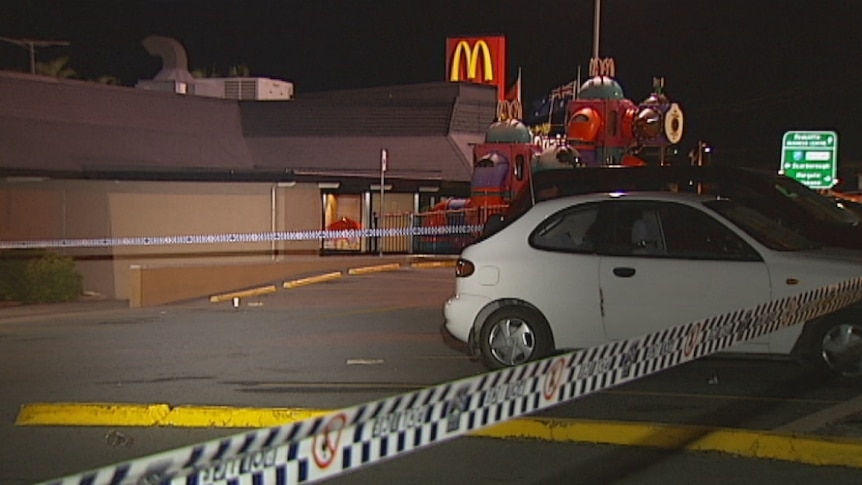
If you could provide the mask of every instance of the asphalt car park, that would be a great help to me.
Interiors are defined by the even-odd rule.
[[[172,425],[134,426],[107,412],[108,403],[198,408],[207,406],[263,412],[269,409],[334,409],[484,372],[481,364],[468,358],[464,348],[441,333],[441,305],[455,291],[453,268],[403,269],[355,275],[290,289],[275,281],[277,292],[222,301],[200,300],[148,309],[119,308],[107,301],[82,310],[74,305],[49,312],[34,308],[32,313],[0,313],[0,411],[1,415],[0,482],[18,485],[85,470],[239,432],[248,428],[226,428],[217,420],[195,428]],[[504,433],[506,439],[466,438],[440,444],[334,479],[333,483],[483,483],[508,478],[518,483],[543,483],[580,477],[587,483],[687,483],[704,474],[703,483],[762,483],[785,479],[850,481],[861,476],[858,467],[826,461],[816,465],[801,456],[765,460],[728,450],[742,431],[766,433],[852,401],[859,390],[847,381],[814,379],[787,360],[719,359],[707,359],[566,404]],[[23,405],[40,402],[102,404],[102,422],[58,425],[14,425]],[[692,438],[659,448],[658,437],[678,435],[688,425],[720,442],[710,453],[697,452]],[[854,450],[853,412],[845,414],[845,448]],[[836,417],[806,432],[806,436],[833,433]],[[523,440],[536,428],[556,430],[562,436]],[[780,438],[803,449],[790,426]],[[506,463],[499,466],[476,466],[494,462]]]

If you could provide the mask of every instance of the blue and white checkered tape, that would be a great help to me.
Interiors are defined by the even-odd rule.
[[[298,484],[315,482],[457,437],[506,420],[538,411],[720,351],[739,343],[828,314],[862,300],[862,278],[856,278],[793,296],[629,339],[581,350],[336,411],[323,416],[277,427],[258,430],[171,451],[47,482],[53,485],[144,484],[198,485],[215,484]]]
[[[149,236],[102,238],[90,238],[4,241],[0,241],[0,249],[65,248],[177,245],[204,244],[249,243],[288,241],[299,241],[333,239],[343,239],[373,237],[436,236],[478,233],[483,227],[479,225],[449,225],[445,226],[431,226],[344,230],[319,230],[276,232],[235,233],[192,235]]]

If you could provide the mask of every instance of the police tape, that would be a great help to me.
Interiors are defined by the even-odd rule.
[[[454,438],[509,419],[538,411],[667,369],[722,350],[739,343],[828,314],[862,300],[862,278],[856,278],[789,297],[633,338],[560,355],[347,408],[306,420],[271,428],[252,431],[158,454],[132,461],[46,482],[52,485],[157,484],[190,485],[253,483],[282,485],[312,483]]]
[[[90,238],[0,241],[0,249],[72,248],[95,247],[144,246],[202,244],[275,242],[282,241],[296,241],[377,237],[432,236],[438,236],[476,233],[482,229],[482,225],[448,225],[446,226],[427,226],[396,228],[359,229],[347,230],[319,230],[276,232],[232,233],[197,235],[145,236],[105,238]]]

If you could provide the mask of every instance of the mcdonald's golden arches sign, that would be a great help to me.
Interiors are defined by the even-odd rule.
[[[504,100],[506,91],[506,42],[504,36],[483,36],[481,37],[465,37],[447,38],[446,49],[447,56],[446,61],[447,79],[452,82],[471,82],[498,86],[498,99]]]

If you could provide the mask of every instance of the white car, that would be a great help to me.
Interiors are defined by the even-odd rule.
[[[728,199],[687,194],[643,192],[571,196],[540,202],[501,230],[464,248],[456,267],[456,294],[446,302],[444,310],[447,330],[481,356],[487,368],[501,368],[548,356],[558,351],[589,347],[645,334],[794,295],[862,276],[862,252],[825,248]],[[731,351],[791,355],[799,361],[846,376],[862,376],[862,303],[820,318],[733,346]]]

